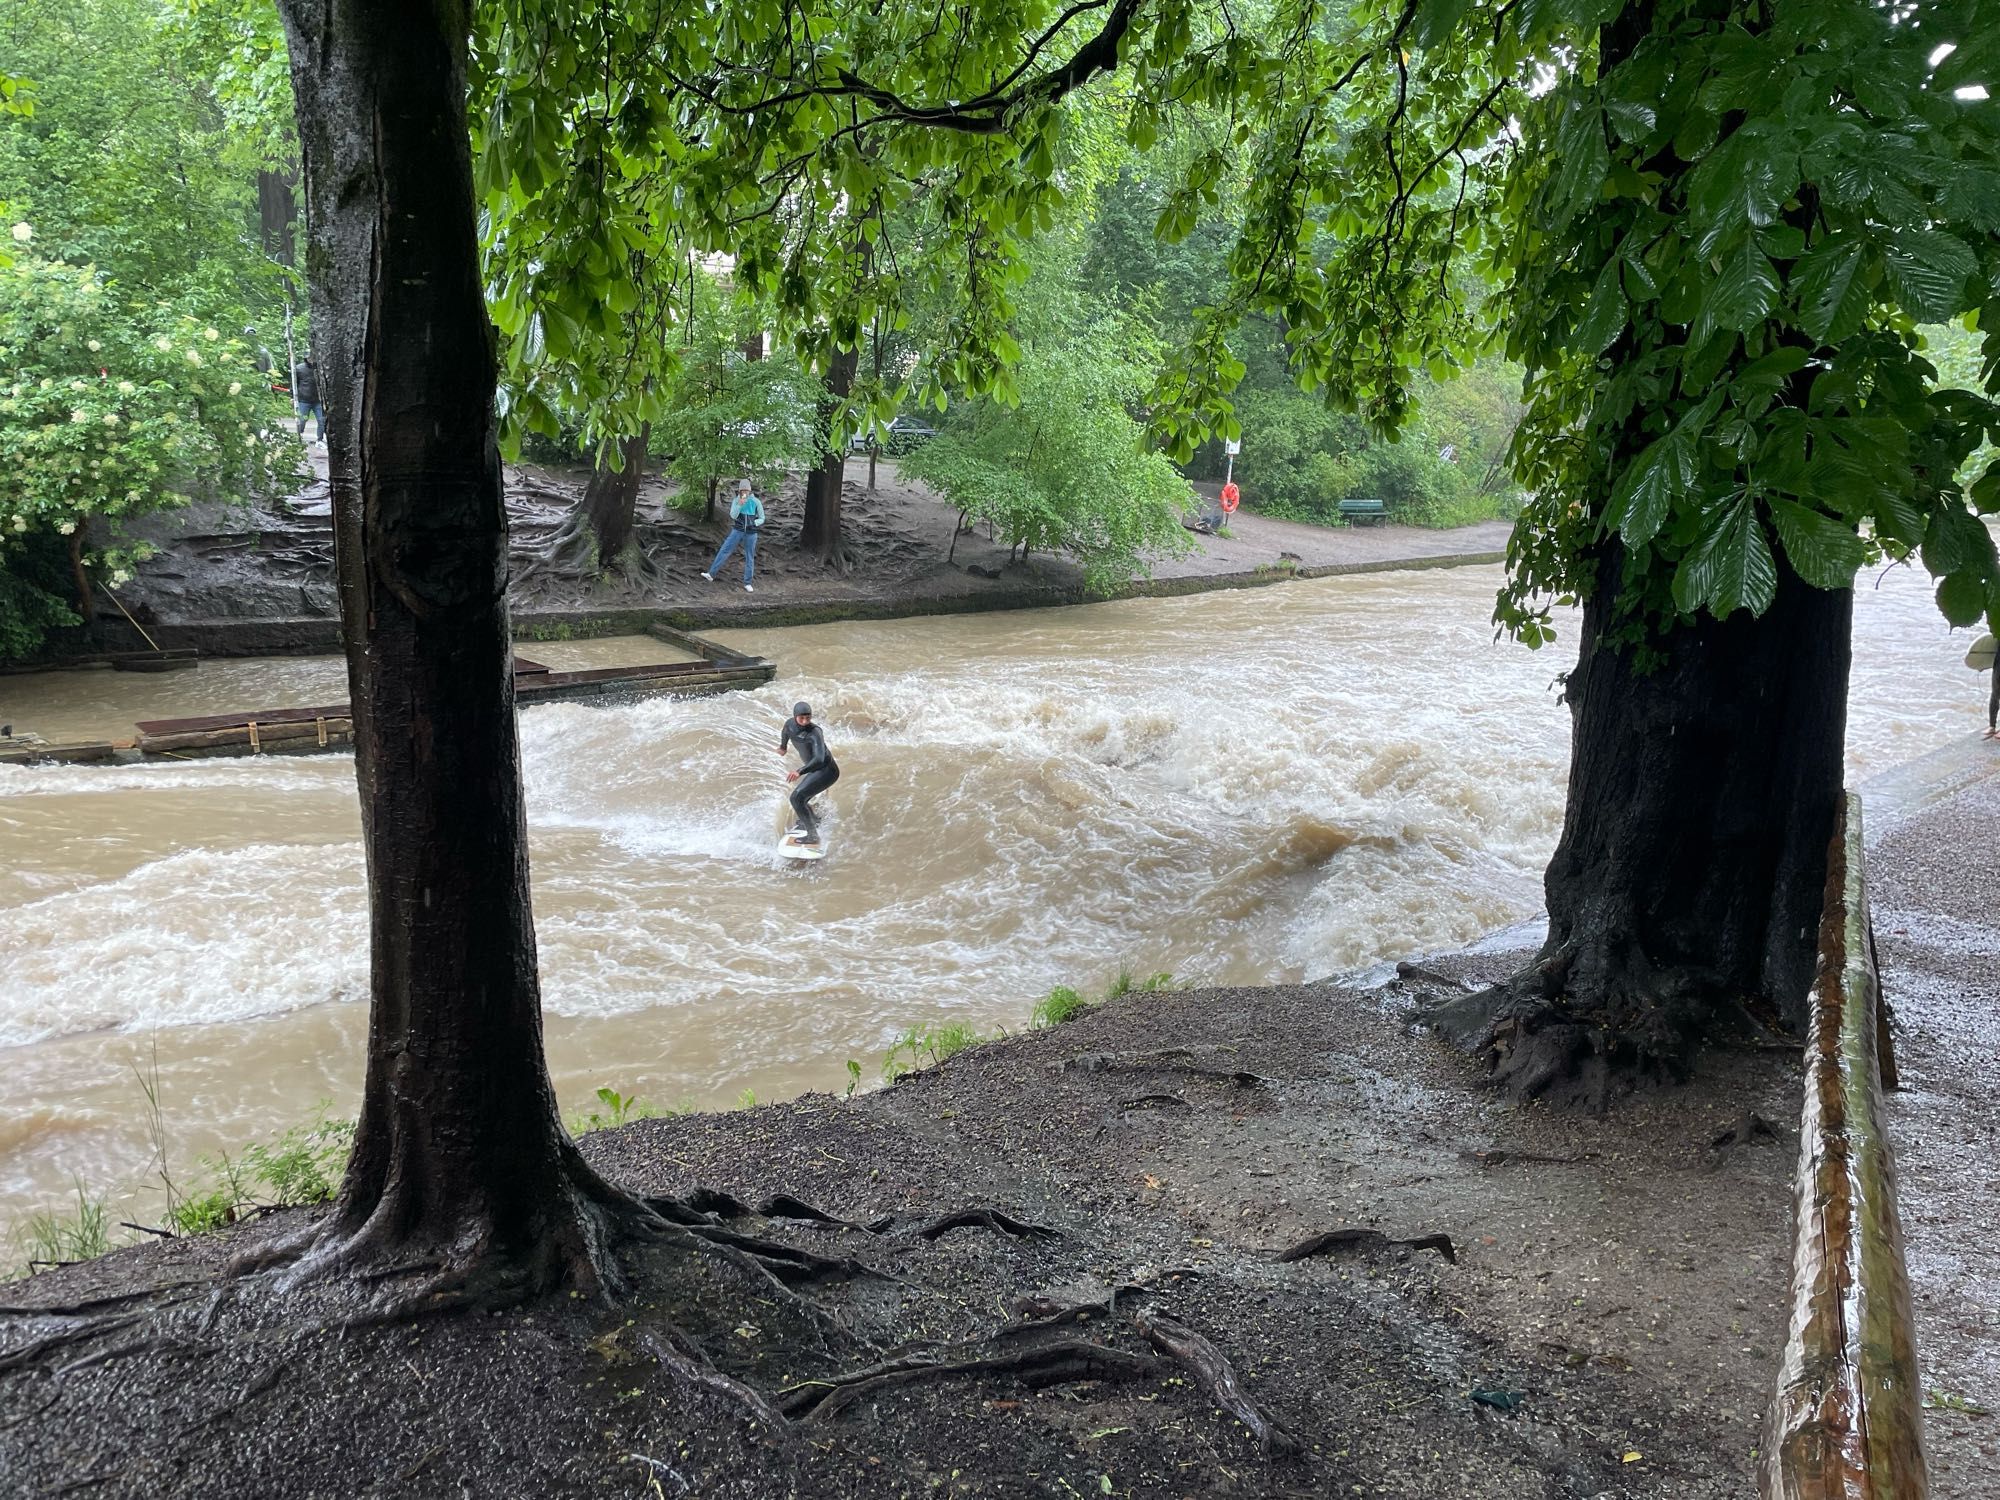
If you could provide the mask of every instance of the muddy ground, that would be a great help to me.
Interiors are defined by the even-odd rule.
[[[1015,558],[980,531],[957,532],[958,513],[883,458],[872,490],[866,458],[850,459],[843,501],[843,531],[852,559],[844,573],[798,547],[804,487],[796,476],[769,497],[772,517],[758,546],[756,594],[743,593],[737,561],[713,584],[701,580],[726,529],[725,519],[690,516],[667,504],[668,488],[654,475],[641,485],[636,538],[646,566],[588,579],[544,563],[550,540],[575,509],[587,472],[523,466],[506,470],[514,581],[510,594],[516,616],[649,607],[694,609],[713,615],[751,614],[784,605],[901,604],[942,600],[961,604],[1033,590],[1072,596],[1082,587],[1082,571],[1061,558]],[[337,615],[325,456],[314,451],[315,482],[292,498],[248,508],[204,505],[145,519],[133,531],[162,548],[119,595],[144,624],[238,619],[331,618]],[[1445,533],[1395,525],[1325,528],[1241,514],[1226,537],[1188,533],[1192,551],[1155,560],[1152,575],[1166,580],[1217,577],[1283,567],[1369,566],[1414,559],[1500,553],[1509,528],[1498,521]]]
[[[148,1244],[5,1288],[0,1345],[0,1490],[9,1495],[772,1497],[1105,1496],[1740,1497],[1752,1493],[1758,1428],[1783,1330],[1797,1060],[1767,1051],[1708,1054],[1695,1086],[1625,1099],[1602,1119],[1505,1105],[1407,1023],[1415,997],[1400,981],[1376,992],[1327,985],[1135,995],[1061,1027],[983,1046],[887,1090],[647,1122],[586,1137],[586,1155],[616,1182],[653,1195],[719,1189],[752,1205],[788,1193],[851,1225],[752,1215],[732,1223],[855,1266],[790,1291],[752,1281],[713,1257],[668,1244],[631,1260],[636,1290],[612,1306],[564,1297],[527,1309],[340,1330],[319,1295],[214,1279],[225,1257],[268,1223],[194,1241]],[[1149,1341],[1146,1324],[1170,1344],[1187,1328],[1213,1342],[1278,1431],[1266,1450],[1190,1368]],[[698,1340],[716,1366],[794,1413],[676,1376],[675,1331]],[[926,1369],[887,1375],[803,1413],[839,1374],[914,1353]],[[1778,1124],[1779,1139],[1713,1145],[1749,1109]],[[996,1208],[1035,1232],[936,1223],[964,1208]],[[1364,1230],[1420,1248],[1357,1236],[1290,1263],[1280,1253],[1331,1230]],[[1450,974],[1503,972],[1507,954],[1441,962]],[[1062,1322],[1027,1327],[1028,1316],[1093,1305]],[[79,1342],[38,1347],[48,1336],[96,1328]]]

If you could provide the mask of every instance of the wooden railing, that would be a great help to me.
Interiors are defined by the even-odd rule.
[[[1806,1050],[1806,1085],[1799,1162],[1789,1333],[1766,1431],[1760,1487],[1767,1500],[1923,1500],[1928,1493],[1915,1343],[1891,1152],[1883,1124],[1882,1072],[1889,1053],[1865,887],[1861,799],[1849,793],[1831,847]]]

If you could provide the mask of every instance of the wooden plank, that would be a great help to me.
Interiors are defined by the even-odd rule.
[[[1880,1079],[1880,990],[1866,893],[1860,798],[1848,793],[1829,854],[1818,973],[1809,1005],[1806,1090],[1795,1191],[1797,1200],[1789,1333],[1768,1418],[1760,1485],[1766,1500],[1923,1500],[1928,1492],[1913,1319]]]
[[[28,765],[45,762],[76,763],[110,761],[119,747],[111,742],[72,742],[68,743],[40,743],[0,748],[0,764]]]

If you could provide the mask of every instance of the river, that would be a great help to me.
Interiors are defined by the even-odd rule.
[[[662,1105],[720,1106],[846,1085],[848,1058],[872,1081],[896,1036],[928,1021],[1017,1030],[1051,986],[1103,987],[1124,967],[1192,982],[1300,981],[1466,941],[1538,910],[1540,872],[1559,830],[1568,728],[1552,682],[1574,657],[1574,629],[1539,654],[1494,641],[1488,620],[1499,569],[1473,566],[1054,610],[718,633],[727,644],[776,659],[781,676],[764,690],[693,700],[537,707],[521,719],[549,1056],[565,1109],[579,1109],[602,1084]],[[14,1219],[83,1185],[112,1195],[115,1218],[157,1212],[143,1075],[156,1085],[169,1166],[183,1179],[201,1154],[243,1146],[320,1112],[355,1113],[365,1032],[366,932],[352,762],[340,756],[0,770],[0,1218]],[[1856,780],[1983,726],[1984,693],[1913,571],[1862,580],[1847,757]],[[81,673],[0,680],[0,715],[37,729],[120,728],[160,712],[344,697],[337,662],[216,663],[166,678]],[[842,765],[822,864],[788,867],[773,854],[783,777],[774,744],[795,697],[811,699]],[[523,648],[558,668],[668,654],[650,640]]]

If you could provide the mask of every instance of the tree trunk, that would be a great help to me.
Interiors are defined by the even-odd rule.
[[[1551,929],[1535,964],[1504,986],[1450,1002],[1430,1018],[1446,1037],[1484,1058],[1512,1092],[1601,1099],[1620,1075],[1683,1077],[1702,1040],[1751,1019],[1764,1028],[1800,1029],[1812,975],[1826,855],[1841,792],[1852,593],[1813,589],[1780,556],[1777,598],[1761,619],[1740,611],[1721,623],[1704,615],[1652,644],[1662,660],[1643,672],[1631,648],[1606,641],[1623,554],[1614,544],[1597,559],[1601,587],[1585,602],[1582,647],[1566,693],[1573,713],[1572,756],[1564,831],[1544,882]]]
[[[256,177],[260,227],[260,243],[265,255],[287,267],[294,266],[294,229],[295,209],[292,180],[289,176],[266,170],[259,170]]]
[[[841,535],[841,513],[847,445],[832,430],[832,410],[849,395],[858,363],[858,351],[836,352],[827,380],[830,397],[822,414],[822,429],[828,446],[820,466],[808,477],[801,548],[818,554],[823,560],[844,569],[846,564]]]
[[[283,0],[304,156],[316,353],[326,402],[339,595],[351,693],[371,919],[371,1008],[365,1090],[354,1146],[337,1203],[305,1243],[273,1251],[272,1259],[305,1252],[293,1274],[427,1269],[433,1277],[412,1301],[507,1299],[559,1285],[597,1288],[610,1271],[606,1231],[629,1203],[586,1168],[560,1121],[544,1060],[505,589],[507,542],[494,414],[495,352],[479,276],[466,115],[467,8],[450,0]]]
[[[95,617],[94,592],[84,557],[84,550],[88,533],[88,521],[80,519],[68,540],[68,554],[78,614],[88,640],[95,642],[100,637]]]
[[[644,424],[638,434],[621,440],[618,446],[622,465],[614,470],[601,458],[597,461],[579,507],[586,531],[594,539],[600,567],[607,566],[623,553],[632,540],[637,499],[643,476],[643,466],[650,435],[650,424]]]

